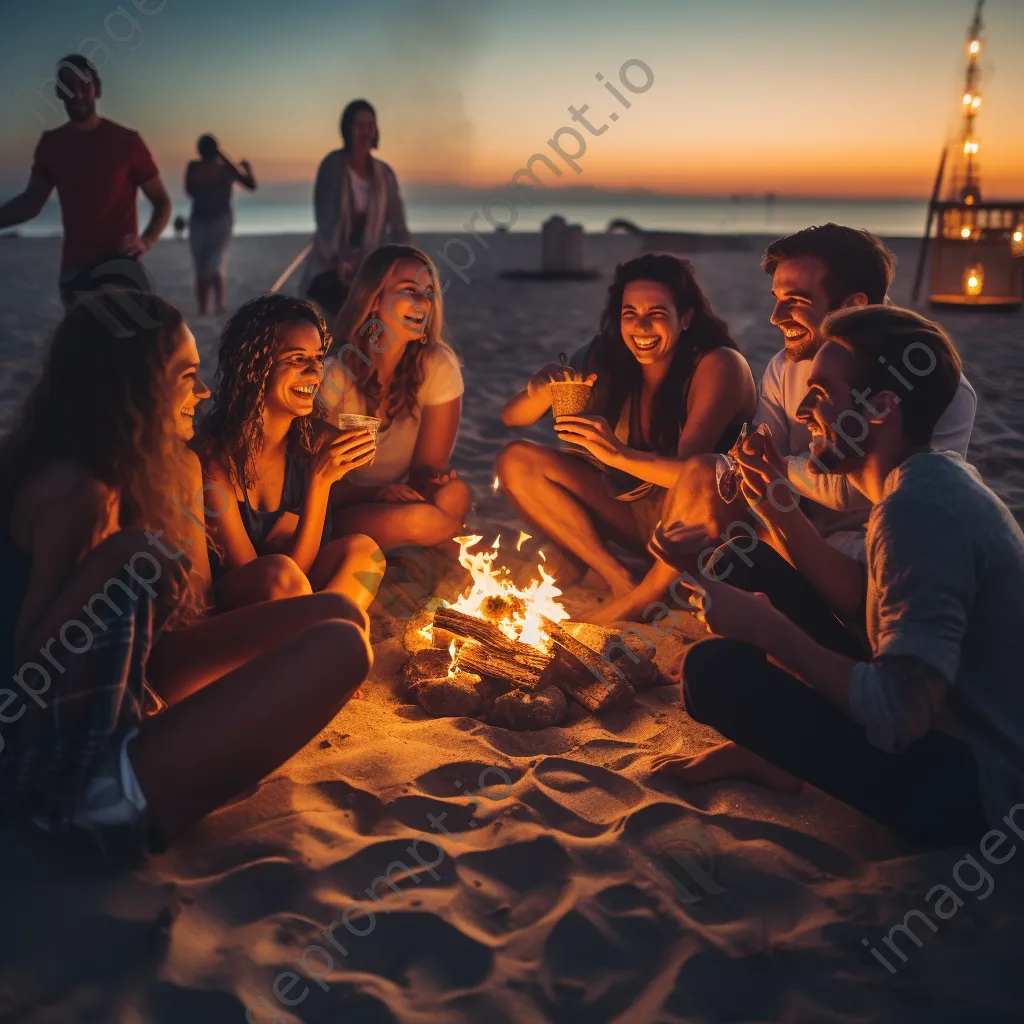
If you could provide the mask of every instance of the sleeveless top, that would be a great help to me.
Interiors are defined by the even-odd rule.
[[[617,500],[631,502],[647,496],[657,485],[634,476],[622,470],[614,469],[595,459],[590,459],[602,473],[607,491]],[[625,401],[617,423],[613,427],[613,432],[619,441],[636,451],[653,452],[653,448],[644,441],[640,416],[639,403],[634,403],[631,395]],[[711,451],[715,453],[726,453],[733,446],[745,421],[742,417],[729,423]],[[575,369],[582,371],[586,357],[593,343],[591,342],[574,352],[568,363]],[[685,409],[693,377],[692,373],[684,385],[680,401]],[[677,456],[677,447],[669,451],[663,451],[658,453],[669,458]]]
[[[290,444],[286,451],[284,480],[279,508],[272,511],[263,511],[253,508],[249,502],[247,492],[237,503],[245,530],[258,556],[265,553],[262,549],[276,524],[285,512],[301,516],[309,485],[310,463]],[[227,571],[214,548],[209,545],[209,556],[212,574],[216,577]],[[331,539],[332,528],[331,515],[327,513],[320,542],[321,547]]]
[[[14,672],[15,647],[14,642],[16,626],[28,590],[33,560],[32,554],[17,547],[10,535],[9,522],[0,527],[0,658],[8,673]]]

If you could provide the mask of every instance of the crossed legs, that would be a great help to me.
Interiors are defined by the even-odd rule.
[[[542,530],[555,542],[576,556],[599,574],[609,586],[614,597],[625,597],[637,587],[635,579],[607,548],[598,527],[628,547],[641,548],[647,539],[639,537],[635,521],[627,503],[617,501],[606,492],[600,472],[582,459],[526,440],[517,440],[506,446],[497,459],[497,470],[503,489],[519,513]]]

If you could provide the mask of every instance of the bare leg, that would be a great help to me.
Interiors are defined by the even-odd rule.
[[[348,599],[336,593],[321,593],[252,605],[202,619],[181,629],[165,632],[154,646],[147,668],[148,681],[166,702],[175,704],[254,658],[269,652],[294,638],[313,624],[328,620],[346,620],[368,633],[368,621],[365,612]]]
[[[371,538],[385,551],[408,544],[432,547],[450,540],[461,533],[470,497],[469,488],[461,481],[454,481],[438,490],[431,502],[385,503],[368,503],[335,506],[333,524],[335,534],[363,534]]]
[[[259,655],[146,723],[129,748],[131,762],[148,802],[151,819],[164,841],[171,841],[195,821],[258,782],[294,754],[327,725],[366,676],[372,663],[372,653],[363,631],[351,622],[334,620],[315,625],[277,649]]]
[[[804,784],[802,780],[778,767],[756,754],[730,740],[694,755],[662,755],[652,760],[651,773],[669,774],[691,785],[700,785],[730,779],[745,779],[768,789],[784,793],[797,794],[801,792]]]
[[[170,593],[169,582],[180,569],[180,563],[161,555],[140,530],[124,529],[112,534],[86,554],[58,594],[49,603],[48,607],[28,629],[27,634],[17,647],[16,654],[19,661],[28,659],[60,631],[69,620],[81,619],[85,608],[98,595],[104,595],[117,606],[132,602],[126,586],[118,584],[117,580],[126,578],[129,570],[155,588],[158,618],[166,615],[170,608],[164,592]]]
[[[225,281],[223,271],[217,271],[210,279],[211,286],[214,294],[215,306],[215,311],[222,314],[225,310],[224,302],[225,288]]]
[[[519,440],[508,444],[498,456],[497,471],[503,487],[518,512],[541,529],[556,542],[593,568],[607,583],[616,597],[624,596],[636,588],[636,581],[608,550],[595,526],[595,516],[608,529],[628,544],[636,546],[640,543],[635,522],[627,504],[616,500],[607,494],[599,471],[581,459],[527,441]]]
[[[199,315],[204,315],[208,312],[209,302],[209,279],[205,276],[197,276],[196,283],[196,292],[198,309]]]
[[[658,560],[634,590],[604,603],[589,619],[596,624],[609,624],[616,621],[635,619],[653,603],[663,600],[683,568],[695,576],[699,573],[697,555],[705,548],[713,549],[729,539],[728,527],[731,522],[741,518],[747,507],[742,498],[731,504],[725,503],[718,494],[715,469],[715,454],[695,456],[684,463],[675,486],[667,494],[662,512],[662,521],[666,523],[680,522],[693,525],[704,524],[708,531],[707,541],[695,548],[690,565],[672,567]]]
[[[271,554],[259,557],[244,565],[226,572],[214,582],[214,593],[218,611],[225,611],[261,602],[312,594],[312,586],[292,558],[279,554]]]
[[[309,584],[317,591],[328,591],[344,595],[365,611],[369,608],[379,588],[385,568],[385,558],[377,544],[368,535],[356,534],[334,540],[323,546],[310,569]]]

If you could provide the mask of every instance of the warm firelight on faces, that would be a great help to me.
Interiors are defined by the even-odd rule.
[[[827,286],[827,268],[817,257],[806,256],[781,260],[774,271],[772,282],[772,294],[775,299],[775,306],[770,319],[783,333],[787,361],[798,362],[812,357],[819,346],[818,328],[831,307]]]
[[[811,432],[809,469],[812,474],[833,473],[848,473],[862,464],[871,444],[871,438],[860,435],[867,433],[854,424],[864,424],[869,413],[862,407],[855,405],[852,398],[858,375],[857,363],[851,352],[841,343],[833,341],[824,344],[815,356],[808,381],[808,392],[798,407],[795,418]],[[879,404],[882,392],[872,398],[872,403]],[[846,436],[840,433],[836,426],[844,426]],[[857,438],[856,443],[850,442],[852,437]]]
[[[322,381],[324,372],[324,345],[318,330],[310,323],[294,323],[280,326],[276,332],[274,363],[267,381],[264,403],[265,414],[287,416],[294,419],[312,414],[316,395]]]
[[[622,339],[633,356],[641,365],[655,364],[671,357],[682,329],[687,326],[692,315],[690,310],[681,318],[676,308],[672,293],[668,286],[656,281],[639,280],[627,283],[624,288],[620,317],[620,328]]]
[[[198,375],[200,360],[195,339],[188,327],[183,324],[177,330],[178,342],[167,370],[171,388],[174,431],[181,440],[188,441],[194,437],[194,421],[195,411],[200,402],[209,397],[211,392]]]
[[[382,322],[384,329],[384,340],[377,343],[376,348],[382,352],[390,344],[404,345],[422,339],[426,333],[433,304],[432,297],[440,293],[437,283],[426,264],[412,258],[404,258],[395,264],[384,281],[380,294],[374,305],[372,316]]]

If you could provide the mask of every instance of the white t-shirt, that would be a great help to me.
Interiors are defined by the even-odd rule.
[[[418,396],[417,406],[413,414],[405,414],[378,433],[376,454],[373,463],[347,474],[346,479],[360,486],[382,486],[404,480],[409,471],[419,432],[422,408],[446,404],[465,393],[464,383],[457,356],[450,347],[442,342],[426,352],[423,358],[424,377]],[[340,400],[331,407],[332,411],[376,415],[376,410],[367,409],[367,399],[357,388],[353,379],[342,369],[331,366],[331,387],[322,389],[333,396],[340,391]],[[354,356],[348,355],[345,360],[346,365],[355,365]]]
[[[368,209],[371,184],[370,178],[364,178],[350,171],[349,176],[349,180],[352,191],[353,203],[354,208],[357,213],[362,213]]]
[[[796,420],[796,411],[808,392],[808,384],[813,360],[788,361],[784,350],[777,353],[768,364],[760,384],[758,405],[753,421],[754,425],[765,423],[769,426],[774,443],[787,462],[789,482],[803,496],[817,502],[818,506],[803,506],[818,529],[839,550],[864,561],[863,532],[871,506],[867,498],[854,488],[846,476],[838,474],[814,474],[808,470],[810,433],[806,426]],[[952,401],[937,423],[932,440],[932,448],[941,451],[955,451],[965,458],[977,407],[976,392],[962,374],[959,387]],[[848,433],[854,438],[852,421]]]

